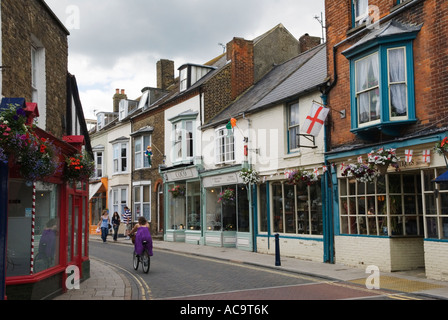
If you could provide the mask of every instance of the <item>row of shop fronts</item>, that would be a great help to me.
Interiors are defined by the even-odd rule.
[[[164,240],[223,247],[233,247],[243,250],[275,254],[275,234],[279,235],[281,255],[322,262],[334,262],[358,267],[374,265],[385,271],[409,270],[424,267],[429,278],[443,279],[446,269],[439,262],[440,250],[444,250],[448,236],[448,184],[433,181],[447,170],[446,158],[434,152],[434,145],[445,137],[445,132],[384,145],[368,146],[347,151],[326,153],[326,171],[321,164],[318,181],[311,184],[289,184],[283,170],[263,176],[261,172],[259,184],[245,185],[239,175],[244,165],[206,171],[202,171],[195,166],[161,170],[165,184],[166,231]],[[343,176],[344,166],[361,161],[366,163],[368,155],[376,148],[393,148],[399,158],[398,169],[390,166],[387,172],[379,175],[371,182],[358,180],[353,176]],[[228,202],[220,201],[220,194],[228,190],[234,190],[234,198]],[[411,149],[413,156],[407,155]]]

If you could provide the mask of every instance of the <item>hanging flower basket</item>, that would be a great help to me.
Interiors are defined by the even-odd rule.
[[[381,175],[385,175],[387,171],[389,166],[393,166],[397,172],[399,170],[399,166],[398,161],[399,163],[400,158],[396,156],[395,149],[385,149],[381,148],[375,152],[373,150],[368,156],[368,163],[371,165],[376,166]]]
[[[180,185],[176,185],[171,189],[169,189],[169,191],[171,194],[173,198],[183,197],[185,196],[185,192],[186,190],[184,186]]]
[[[10,158],[14,158],[15,163],[19,168],[19,172],[26,181],[31,182],[44,179],[54,174],[60,165],[55,156],[55,149],[51,142],[44,138],[39,138],[35,133],[32,126],[26,124],[27,119],[25,110],[18,105],[11,103],[8,107],[0,111],[0,162],[7,163]]]
[[[71,182],[84,181],[89,179],[93,175],[94,169],[94,163],[86,153],[78,154],[71,156],[65,158],[65,163],[64,180]]]
[[[318,181],[318,176],[312,172],[311,172],[304,170],[299,169],[297,170],[289,170],[285,172],[285,176],[287,180],[287,183],[292,185],[296,185],[304,183],[307,185],[311,185]]]
[[[228,188],[219,193],[217,202],[226,205],[232,205],[234,204],[236,199],[235,194],[235,190],[230,188]]]
[[[359,163],[355,164],[350,164],[346,167],[344,169],[342,173],[342,176],[350,177],[354,177],[357,181],[366,183],[369,182],[374,182],[376,177],[379,175],[378,171],[371,165],[366,164],[362,163]]]
[[[445,137],[445,138],[437,143],[434,148],[435,152],[439,154],[440,155],[444,156],[448,158],[448,137]]]
[[[260,180],[258,172],[252,169],[242,169],[239,173],[239,175],[242,179],[244,183],[244,184],[248,185],[253,184],[257,184]]]

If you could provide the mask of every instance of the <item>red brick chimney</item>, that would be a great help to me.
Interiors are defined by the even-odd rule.
[[[120,94],[120,89],[116,89],[116,92],[113,97],[113,112],[119,112],[119,104],[122,99],[127,99],[127,95],[125,94],[125,90],[123,89],[121,89],[121,93]]]
[[[242,38],[235,38],[227,44],[227,60],[231,60],[231,99],[233,100],[246,90],[248,88],[254,84],[254,46],[253,41],[249,41]]]

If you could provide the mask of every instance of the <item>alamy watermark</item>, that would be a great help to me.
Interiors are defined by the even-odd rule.
[[[67,290],[80,289],[80,272],[78,267],[73,265],[69,265],[66,269],[67,278],[65,282],[65,287],[66,285]]]
[[[66,7],[65,14],[66,14],[65,25],[68,30],[79,30],[81,26],[80,10],[79,6],[74,5],[70,5]]]
[[[365,284],[367,289],[371,289],[369,290],[376,289],[376,290],[380,289],[380,271],[378,267],[374,265],[371,265],[366,268],[366,273],[369,274],[369,275],[366,280]]]

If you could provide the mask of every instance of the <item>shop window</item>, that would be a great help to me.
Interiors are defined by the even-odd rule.
[[[206,225],[208,231],[228,231],[249,232],[249,207],[247,191],[246,187],[242,185],[230,185],[226,186],[209,188],[206,189]],[[230,191],[233,196],[227,200],[223,194],[228,194]]]
[[[352,234],[378,236],[414,236],[423,234],[423,218],[421,183],[421,177],[417,174],[388,174],[385,176],[378,177],[375,183],[366,183],[358,182],[354,179],[350,178],[339,180],[340,203],[340,232],[343,234]]]
[[[176,230],[184,230],[186,226],[186,196],[185,198],[186,187],[185,183],[179,183],[173,184],[173,183],[168,185],[168,213],[168,222],[171,229]]]
[[[201,230],[201,211],[200,182],[200,181],[187,183],[187,213],[187,230]]]
[[[279,233],[309,235],[323,235],[322,218],[322,196],[321,194],[320,181],[310,186],[305,184],[291,185],[281,182],[274,182],[272,185],[272,198],[273,233]]]
[[[447,170],[445,169],[435,169],[425,170],[422,172],[424,200],[425,205],[423,209],[425,214],[426,230],[425,238],[432,239],[448,239],[448,183],[434,183],[433,180]]]
[[[258,211],[259,215],[258,218],[259,232],[268,232],[268,206],[267,208],[268,202],[268,191],[267,186],[269,186],[265,183],[263,183],[258,186]]]
[[[7,257],[7,276],[17,276],[30,275],[31,271],[38,273],[59,264],[59,215],[58,208],[59,201],[58,186],[53,184],[37,182],[35,192],[35,215],[34,238],[34,266],[32,270],[30,263],[31,259],[32,224],[33,192],[33,187],[28,185],[22,180],[12,179],[9,181],[8,230]]]

